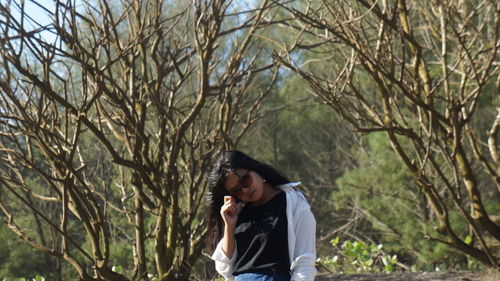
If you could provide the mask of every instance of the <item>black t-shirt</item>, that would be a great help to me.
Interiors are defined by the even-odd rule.
[[[261,272],[264,270],[274,270],[283,273],[289,273],[290,263],[289,259],[286,208],[286,196],[285,192],[280,192],[264,204],[254,207],[247,205],[240,212],[235,230],[235,236],[238,254],[233,273],[235,275],[251,272]]]

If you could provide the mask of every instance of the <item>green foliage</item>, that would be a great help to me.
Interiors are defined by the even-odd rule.
[[[368,245],[362,242],[346,240],[339,246],[340,237],[337,237],[329,242],[338,254],[332,257],[318,258],[317,262],[320,266],[333,272],[350,273],[381,272],[390,273],[394,271],[394,266],[398,261],[397,255],[388,255],[383,253],[383,245],[381,244],[376,245],[374,244]]]
[[[0,248],[0,276],[6,278],[13,278],[17,276],[24,276],[27,278],[37,278],[35,274],[37,272],[47,276],[51,269],[47,267],[46,258],[44,254],[17,238],[17,236],[2,223],[0,226],[0,241],[2,241],[2,245]],[[12,279],[4,279],[8,281]]]
[[[37,275],[33,278],[5,278],[1,280],[3,281],[44,281],[46,280],[43,276],[39,275]]]
[[[438,235],[433,228],[434,222],[433,215],[423,194],[414,183],[409,173],[392,149],[385,133],[374,133],[362,138],[363,147],[356,149],[353,153],[356,165],[344,173],[336,182],[338,189],[332,192],[331,199],[335,208],[340,211],[357,213],[361,221],[356,230],[357,235],[381,242],[387,250],[396,253],[401,258],[403,263],[414,266],[418,269],[427,270],[434,270],[436,266],[443,268],[469,268],[466,258],[462,254],[452,251],[445,245],[424,239],[426,235]],[[467,237],[468,233],[467,224],[457,212],[450,212],[450,219],[456,227],[455,231],[463,237]],[[471,243],[471,238],[465,241]]]

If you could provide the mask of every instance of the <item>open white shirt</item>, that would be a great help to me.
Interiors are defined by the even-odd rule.
[[[316,258],[315,236],[316,234],[316,222],[309,205],[302,193],[292,188],[302,183],[298,182],[277,186],[286,192],[286,212],[288,224],[287,230],[288,234],[288,246],[290,262],[291,281],[313,281],[317,272],[314,266]],[[221,240],[218,244],[211,258],[215,261],[216,270],[220,274],[228,281],[234,280],[233,271],[235,262],[237,255],[237,248],[230,259],[223,251]]]

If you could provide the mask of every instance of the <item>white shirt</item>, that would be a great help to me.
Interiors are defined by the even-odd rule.
[[[290,262],[291,281],[313,281],[317,272],[314,266],[316,258],[315,236],[316,234],[316,222],[309,205],[302,193],[292,188],[302,183],[297,182],[278,186],[286,193],[286,212],[288,225],[287,229],[288,235],[288,246]],[[233,272],[234,268],[234,264],[237,256],[237,250],[236,248],[231,258],[227,257],[222,248],[222,241],[220,241],[211,257],[215,262],[217,272],[223,276],[226,281],[234,280]]]

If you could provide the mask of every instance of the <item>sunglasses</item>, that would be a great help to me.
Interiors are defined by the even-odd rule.
[[[236,185],[228,191],[230,195],[235,196],[239,196],[242,194],[242,190],[245,189],[249,188],[252,184],[252,179],[249,173],[250,171],[251,170],[247,170],[247,172],[243,175],[241,176],[236,173],[237,172],[233,172],[235,175],[239,177],[239,179]]]

